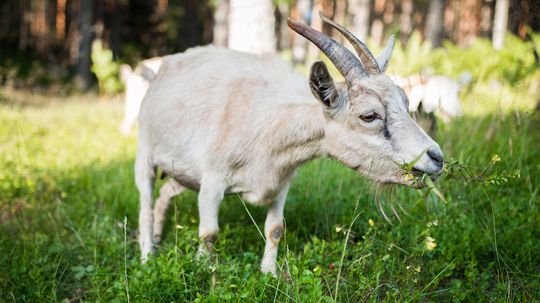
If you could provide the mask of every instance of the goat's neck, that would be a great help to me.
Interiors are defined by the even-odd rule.
[[[292,106],[291,115],[280,135],[277,139],[280,143],[274,151],[278,157],[278,161],[281,166],[294,169],[302,164],[318,157],[325,156],[324,139],[326,121],[320,105],[316,103],[310,104],[300,104]]]

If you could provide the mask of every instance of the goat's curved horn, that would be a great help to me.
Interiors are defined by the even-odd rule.
[[[328,24],[340,32],[352,45],[355,49],[360,58],[363,65],[369,75],[376,75],[381,74],[381,70],[374,56],[363,42],[346,29],[325,16],[319,10],[319,15],[323,22]]]
[[[362,67],[360,60],[352,53],[342,45],[320,32],[306,25],[288,18],[287,23],[290,28],[310,41],[318,47],[331,61],[344,77],[346,81],[350,83],[359,78],[364,78],[368,76],[366,72]]]

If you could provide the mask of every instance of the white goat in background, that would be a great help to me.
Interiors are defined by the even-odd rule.
[[[416,75],[407,77],[391,76],[392,80],[398,85],[403,88],[409,98],[409,111],[414,112],[418,110],[421,105],[423,111],[427,113],[436,113],[446,122],[455,117],[461,116],[462,112],[462,108],[459,96],[459,92],[466,84],[470,82],[472,78],[470,73],[463,73],[457,81],[445,76],[441,75],[426,77]]]
[[[155,77],[161,65],[162,60],[160,57],[156,57],[142,61],[133,71],[129,65],[123,64],[120,69],[121,77],[125,85],[125,94],[124,117],[119,130],[125,135],[129,135],[139,115],[140,106],[148,88],[150,83]]]
[[[379,58],[375,59],[365,45],[344,28],[321,15],[323,21],[340,31],[354,46],[360,59],[343,46],[325,35],[303,24],[289,20],[289,27],[316,45],[331,61],[345,78],[345,83],[334,83],[324,63],[320,60],[312,65],[308,82],[287,64],[278,59],[266,58],[230,50],[207,47],[194,48],[183,53],[163,57],[161,67],[150,85],[142,103],[139,120],[139,142],[135,166],[135,181],[140,194],[139,235],[142,263],[146,262],[156,243],[160,241],[165,214],[172,197],[187,189],[198,191],[200,253],[209,253],[218,234],[218,210],[224,195],[237,193],[249,203],[269,207],[264,230],[266,244],[261,265],[261,271],[277,274],[276,259],[279,242],[283,232],[283,211],[290,182],[297,168],[304,163],[318,157],[331,157],[376,182],[422,186],[409,178],[403,164],[415,162],[411,173],[418,175],[427,174],[434,180],[443,170],[443,157],[439,146],[409,116],[406,95],[384,73],[389,62],[394,42],[393,36]],[[152,193],[158,167],[170,178],[162,188],[152,211]]]

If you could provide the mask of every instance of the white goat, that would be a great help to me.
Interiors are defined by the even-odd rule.
[[[391,77],[393,81],[404,89],[409,99],[409,110],[412,112],[417,111],[421,103],[423,111],[429,113],[437,113],[443,120],[448,121],[452,118],[462,115],[462,107],[459,97],[459,93],[463,86],[471,81],[471,75],[468,73],[463,73],[457,81],[442,75],[428,77],[412,76],[404,78],[396,76]]]
[[[121,66],[121,75],[125,85],[125,96],[124,117],[119,130],[125,135],[129,135],[134,124],[138,117],[141,103],[145,95],[150,83],[155,77],[161,65],[162,60],[159,56],[154,58],[148,59],[143,61],[137,66],[135,70],[132,70],[130,66],[125,64]]]
[[[443,157],[439,146],[408,115],[407,100],[403,92],[383,73],[389,61],[394,42],[393,36],[379,59],[375,60],[365,45],[345,29],[321,15],[324,21],[339,30],[356,48],[361,60],[343,46],[321,33],[303,24],[289,20],[289,27],[312,42],[326,54],[345,78],[346,82],[335,84],[323,62],[315,62],[311,68],[309,84],[288,65],[277,59],[265,58],[230,50],[202,47],[189,50],[184,53],[163,57],[161,68],[148,90],[141,106],[139,143],[135,167],[137,185],[140,195],[140,211],[139,220],[141,259],[144,264],[153,249],[153,241],[160,241],[165,213],[172,197],[187,189],[198,191],[200,253],[210,253],[218,232],[218,210],[224,194],[238,193],[249,203],[269,207],[264,230],[266,245],[260,270],[277,275],[276,259],[279,242],[283,232],[283,212],[290,181],[298,166],[317,157],[332,157],[352,169],[380,183],[396,183],[414,185],[401,164],[417,161],[414,166],[413,173],[430,175],[434,180],[443,169]],[[152,193],[157,167],[172,178],[163,186],[152,212]]]

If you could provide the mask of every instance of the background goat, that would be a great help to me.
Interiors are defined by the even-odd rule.
[[[129,65],[123,64],[120,69],[121,77],[125,85],[125,94],[124,117],[119,130],[125,135],[129,135],[138,117],[141,103],[145,95],[150,83],[155,77],[158,71],[162,61],[160,57],[156,57],[142,61],[133,71]]]
[[[462,115],[462,107],[459,97],[459,93],[463,87],[471,81],[472,77],[470,73],[463,73],[457,81],[446,76],[438,75],[426,77],[419,75],[415,75],[407,77],[391,76],[392,80],[398,85],[403,88],[409,98],[409,110],[412,112],[417,111],[421,105],[422,110],[428,113],[437,113],[444,121],[448,121],[452,118]]]

